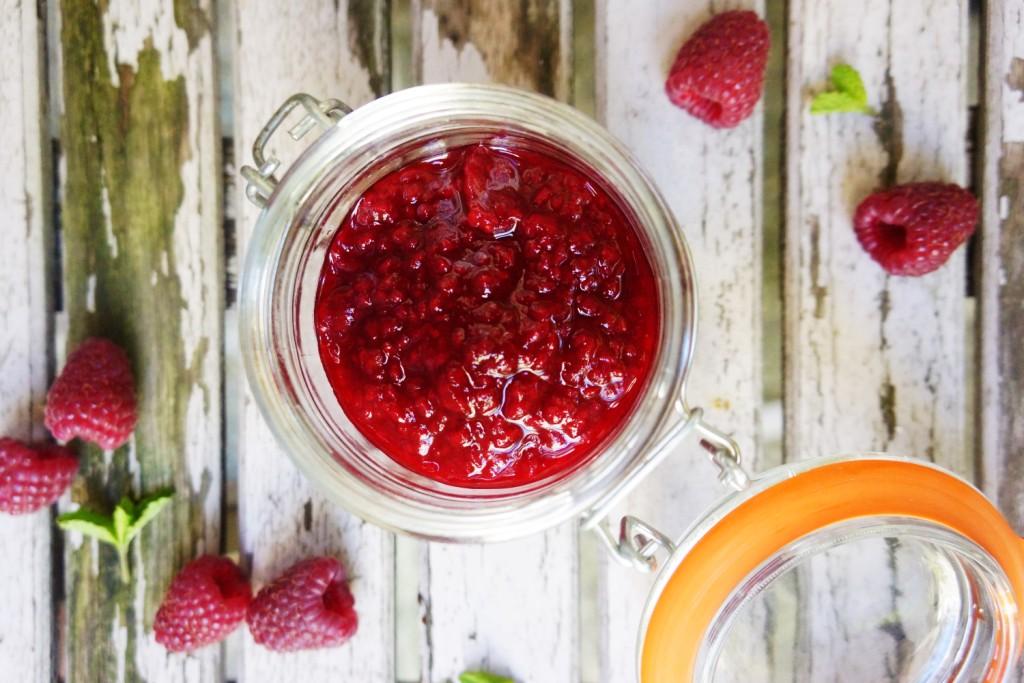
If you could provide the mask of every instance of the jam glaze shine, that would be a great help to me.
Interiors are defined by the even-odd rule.
[[[341,408],[368,440],[400,464],[435,481],[469,488],[508,487],[530,483],[583,463],[623,424],[650,374],[659,334],[657,281],[634,228],[604,189],[583,173],[547,155],[530,150],[481,144],[452,149],[441,155],[400,168],[379,180],[358,199],[333,238],[321,274],[314,315],[321,360]]]

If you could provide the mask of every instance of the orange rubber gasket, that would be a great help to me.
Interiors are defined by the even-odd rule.
[[[653,609],[643,640],[640,666],[642,683],[676,683],[694,680],[698,654],[712,621],[732,592],[755,569],[790,543],[816,530],[843,521],[870,516],[899,516],[919,518],[944,526],[972,540],[996,560],[1008,576],[1018,605],[1024,604],[1024,540],[1017,536],[998,510],[977,490],[950,474],[926,465],[903,461],[862,459],[838,462],[805,471],[775,485],[745,501],[708,531],[695,545],[671,575]],[[999,683],[1020,653],[1019,644],[1016,652],[997,653],[984,680],[988,683]]]

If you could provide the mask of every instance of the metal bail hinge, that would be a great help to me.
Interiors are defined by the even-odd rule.
[[[647,523],[628,514],[620,520],[618,538],[611,530],[607,518],[613,505],[627,494],[654,468],[667,456],[684,437],[692,433],[697,435],[698,443],[709,453],[711,462],[719,469],[719,481],[737,491],[742,491],[750,485],[750,477],[742,465],[740,449],[733,439],[704,422],[702,408],[687,409],[680,401],[680,413],[686,417],[664,434],[639,467],[600,503],[582,517],[582,529],[593,529],[608,548],[614,558],[624,565],[646,572],[658,569],[660,552],[670,557],[675,550],[675,544],[665,535]]]
[[[744,491],[750,484],[750,476],[742,466],[740,448],[732,438],[698,419],[694,427],[694,431],[697,435],[700,444],[710,455],[712,461],[719,471],[719,481],[737,491]]]
[[[266,158],[266,146],[272,135],[294,109],[300,105],[306,109],[306,115],[288,131],[291,138],[297,141],[318,125],[324,128],[329,128],[351,111],[350,107],[336,99],[321,101],[307,94],[301,93],[291,96],[280,106],[258,135],[253,145],[252,155],[255,166],[244,166],[240,171],[242,176],[247,180],[246,195],[249,200],[262,209],[279,182],[275,173],[282,163],[274,157]]]
[[[614,538],[605,523],[597,526],[595,530],[608,547],[614,558],[624,565],[645,572],[655,571],[658,567],[657,553],[662,552],[667,556],[671,556],[675,549],[673,542],[665,535],[645,522],[628,514],[621,519],[618,539]]]

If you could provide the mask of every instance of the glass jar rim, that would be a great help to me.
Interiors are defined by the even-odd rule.
[[[628,151],[598,124],[571,107],[544,96],[504,86],[464,84],[419,86],[380,98],[348,114],[308,147],[282,178],[257,219],[244,265],[239,293],[239,337],[243,360],[254,398],[279,443],[305,474],[336,502],[364,519],[394,530],[437,540],[496,541],[532,534],[574,518],[602,501],[603,497],[636,470],[642,457],[668,426],[683,419],[682,398],[696,331],[696,296],[691,257],[680,230],[663,199]],[[480,121],[572,149],[584,165],[617,192],[665,264],[659,278],[664,328],[650,383],[617,437],[584,465],[551,484],[521,493],[514,490],[463,489],[460,495],[474,498],[474,504],[439,508],[430,499],[385,495],[351,467],[339,467],[337,455],[320,446],[307,418],[284,398],[281,389],[295,383],[298,359],[275,348],[275,325],[294,312],[272,302],[295,267],[283,248],[290,233],[310,230],[310,208],[344,177],[350,181],[373,162],[424,131],[456,129],[468,121]]]

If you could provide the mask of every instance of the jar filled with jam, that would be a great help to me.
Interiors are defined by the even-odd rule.
[[[1000,681],[1013,679],[1024,639],[1024,543],[982,494],[955,475],[920,460],[875,454],[810,459],[757,474],[747,473],[732,439],[707,424],[684,397],[696,326],[694,270],[680,229],[656,189],[623,147],[593,120],[549,98],[504,87],[450,84],[402,90],[353,111],[340,102],[296,94],[282,105],[253,145],[254,166],[243,168],[248,198],[263,208],[251,238],[240,289],[240,345],[251,390],[274,435],[304,473],[342,507],[385,528],[441,542],[495,542],[540,532],[575,518],[598,534],[614,558],[640,571],[658,571],[639,635],[636,670],[642,682],[751,680],[744,667],[747,644],[760,637],[774,591],[809,604],[822,596],[802,595],[801,572],[844,573],[846,584],[872,586],[871,575],[883,575],[914,618],[899,625],[907,650],[892,681]],[[694,465],[695,479],[717,473],[724,495],[677,541],[629,514],[609,524],[614,507],[668,456],[678,457],[688,440],[713,466]],[[291,137],[319,135],[281,177],[266,148],[276,130],[289,117],[299,118]],[[837,605],[833,611],[854,643],[859,618],[855,606]],[[825,672],[810,623],[806,660]]]

